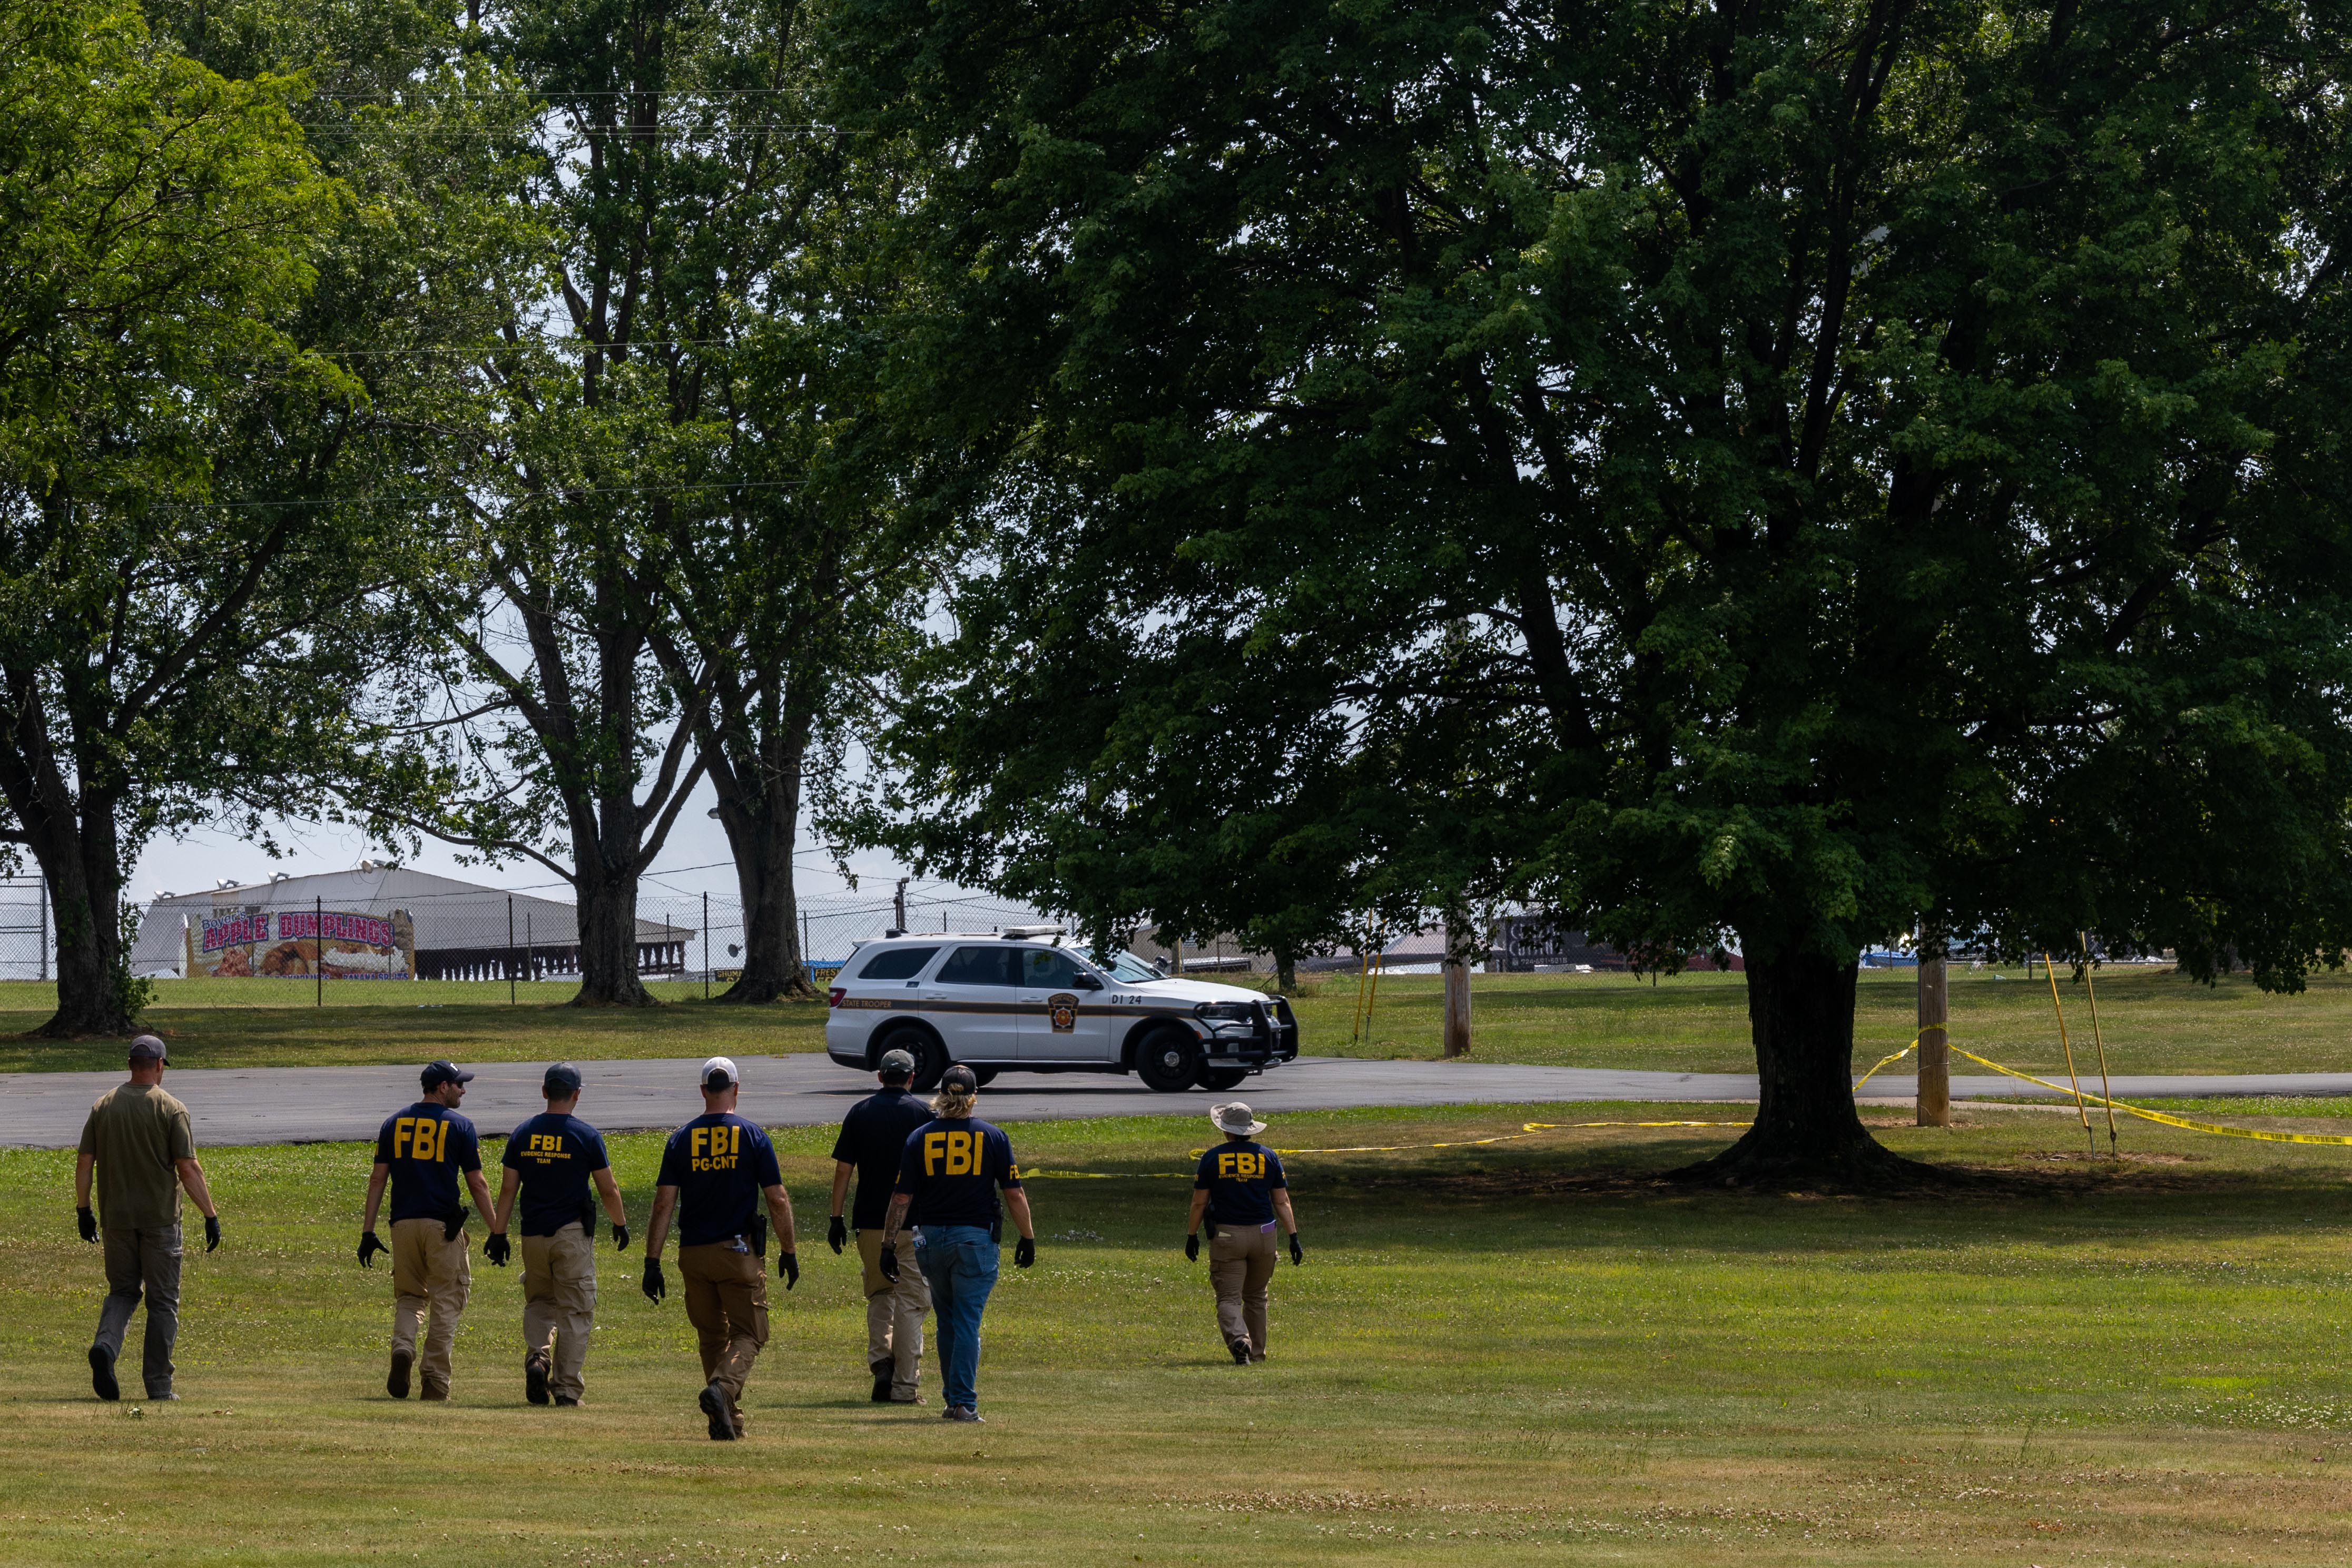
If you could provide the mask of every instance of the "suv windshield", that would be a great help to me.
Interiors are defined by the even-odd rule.
[[[1116,979],[1124,984],[1142,984],[1165,977],[1160,971],[1129,952],[1122,950],[1113,952],[1103,965]]]

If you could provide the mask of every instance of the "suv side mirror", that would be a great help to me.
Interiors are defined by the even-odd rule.
[[[1072,983],[1075,988],[1090,991],[1097,991],[1103,988],[1103,981],[1097,977],[1088,972],[1080,972],[1075,977]]]

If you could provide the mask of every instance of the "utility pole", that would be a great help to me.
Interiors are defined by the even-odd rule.
[[[1917,981],[1917,1066],[1916,1125],[1947,1127],[1950,1124],[1947,957],[1941,940],[1932,944],[1923,939],[1920,945]]]
[[[512,1006],[516,1000],[516,951],[513,895],[509,893],[507,896],[508,948],[505,964],[509,983],[509,1002]]]
[[[701,909],[702,913],[701,928],[705,950],[704,999],[709,1000],[710,996],[711,965],[709,914],[708,893],[706,889],[701,894]]]
[[[48,960],[49,956],[48,913],[46,891],[46,877],[37,883],[37,901],[39,914],[38,979],[46,984],[49,977]]]
[[[1443,967],[1444,987],[1443,1055],[1449,1060],[1469,1056],[1472,1047],[1470,967],[1467,947],[1469,930],[1449,920],[1446,926],[1446,939]]]
[[[314,895],[314,918],[312,935],[314,952],[314,1009],[323,1007],[323,969],[324,949],[323,928],[323,899],[321,895]]]

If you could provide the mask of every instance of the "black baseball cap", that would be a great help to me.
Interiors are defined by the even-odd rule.
[[[582,1089],[583,1078],[580,1070],[572,1064],[564,1061],[549,1065],[544,1074],[542,1087],[544,1092],[550,1097],[559,1098],[578,1092]]]
[[[961,1092],[977,1093],[979,1086],[977,1077],[972,1068],[958,1062],[945,1070],[940,1081],[940,1087]]]
[[[472,1081],[476,1074],[459,1069],[448,1061],[439,1060],[430,1063],[423,1069],[420,1076],[423,1088],[428,1092],[446,1083],[463,1083]]]

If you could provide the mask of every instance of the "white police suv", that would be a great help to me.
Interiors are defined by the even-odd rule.
[[[951,1062],[968,1063],[983,1084],[1001,1071],[1132,1072],[1155,1091],[1228,1090],[1254,1071],[1297,1058],[1299,1031],[1287,999],[1234,986],[1167,976],[1124,951],[1101,963],[1062,940],[1055,927],[1016,927],[1001,935],[900,935],[860,946],[828,990],[827,1053],[839,1064],[873,1071],[886,1051],[905,1048],[916,1059],[915,1088],[928,1092]]]

